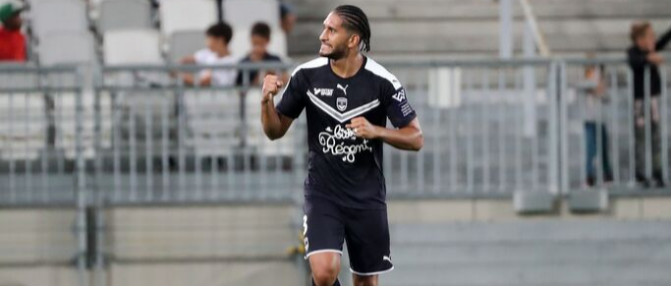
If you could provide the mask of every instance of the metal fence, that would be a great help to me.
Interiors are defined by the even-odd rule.
[[[243,85],[228,87],[189,85],[180,80],[182,74],[200,74],[204,67],[75,67],[41,68],[18,66],[0,66],[0,206],[63,206],[62,220],[73,225],[72,231],[54,233],[65,243],[59,249],[30,245],[42,252],[21,256],[24,262],[64,265],[76,270],[79,285],[107,285],[106,275],[132,275],[132,263],[190,261],[215,269],[230,261],[273,260],[280,269],[288,259],[286,247],[297,240],[299,208],[285,206],[300,204],[307,160],[306,121],[298,118],[284,139],[270,142],[263,134],[260,121],[261,90],[249,72],[257,69],[278,74],[291,72],[293,65],[273,64],[206,68],[216,71],[241,70]],[[606,188],[613,194],[641,193],[635,175],[652,177],[658,168],[669,179],[667,71],[661,66],[661,96],[654,100],[649,91],[643,102],[644,124],[636,129],[634,117],[633,76],[625,60],[546,59],[503,61],[481,60],[433,62],[393,62],[384,64],[402,82],[419,117],[426,141],[421,153],[404,152],[386,146],[383,159],[389,198],[509,197],[515,192],[550,192],[558,195],[590,188]],[[149,209],[133,212],[132,205],[175,205],[237,203],[241,202],[284,203],[260,217],[249,216],[252,210],[240,205],[225,210]],[[592,80],[584,71],[600,65],[601,80]],[[603,82],[599,99],[594,101],[595,83]],[[655,143],[659,141],[660,167],[656,167]],[[174,234],[176,227],[190,230],[188,235]],[[659,133],[650,123],[658,116]],[[613,163],[608,167],[601,163],[606,156]],[[196,226],[182,216],[203,222]],[[286,219],[267,224],[274,216]],[[0,263],[17,263],[9,257]],[[171,267],[156,266],[159,272]]]
[[[644,97],[637,101],[634,96],[634,74],[626,62],[619,59],[608,60],[570,59],[560,63],[560,100],[561,152],[561,187],[565,193],[597,187],[607,189],[613,194],[630,194],[641,193],[643,185],[641,180],[647,180],[652,189],[646,193],[663,192],[665,187],[655,184],[655,180],[662,180],[668,183],[670,159],[668,153],[669,143],[668,123],[671,122],[668,114],[669,104],[667,90],[669,80],[665,64],[659,67],[661,82],[660,94],[651,94],[651,67],[645,68],[644,81]],[[597,77],[588,78],[590,73],[597,73]]]
[[[557,191],[556,165],[551,163],[557,162],[557,140],[556,101],[552,100],[557,88],[552,79],[555,75],[554,62],[543,60],[502,62],[483,61],[447,62],[428,66],[414,65],[409,67],[402,63],[387,65],[407,88],[411,103],[417,110],[424,131],[425,145],[421,152],[414,154],[386,148],[384,161],[390,196],[403,197],[448,196],[508,196],[516,191]]]
[[[94,174],[100,178],[97,187],[111,203],[194,202],[212,202],[259,199],[269,201],[290,199],[300,187],[301,175],[305,151],[302,146],[303,141],[296,140],[303,131],[302,124],[297,124],[287,138],[274,142],[266,139],[261,128],[259,103],[261,99],[261,87],[249,85],[242,87],[185,86],[174,78],[174,69],[136,67],[132,68],[104,68],[102,82],[96,92],[101,115],[98,119],[99,141],[95,148],[96,152]],[[197,68],[182,72],[199,72]],[[280,65],[273,68],[284,69],[288,67]]]
[[[4,65],[0,67],[0,199],[2,206],[43,205],[60,207],[48,215],[6,211],[6,221],[2,222],[3,229],[9,230],[0,237],[9,247],[1,250],[6,257],[1,263],[10,267],[18,265],[30,266],[41,265],[53,265],[80,270],[86,268],[86,191],[85,160],[81,153],[82,131],[85,124],[81,113],[82,94],[86,87],[85,80],[87,67],[63,67],[46,69],[31,67]],[[73,279],[83,286],[88,279],[86,271],[72,272]],[[43,237],[54,239],[50,243],[36,238]]]
[[[290,72],[292,65],[272,64],[217,67],[214,71],[238,69],[244,77],[244,84],[232,87],[190,86],[179,80],[179,73],[201,73],[203,67],[125,67],[40,69],[25,67],[3,67],[0,71],[0,117],[0,174],[2,205],[75,203],[78,188],[86,191],[85,201],[100,200],[113,205],[156,203],[200,203],[234,201],[290,201],[300,198],[307,158],[305,119],[298,119],[283,140],[270,141],[265,138],[260,123],[260,86],[254,83],[249,72],[256,69]],[[587,186],[586,147],[584,125],[586,114],[595,110],[599,119],[612,134],[608,144],[612,166],[607,174],[597,166],[593,185],[611,187],[619,192],[635,189],[632,75],[624,60],[574,60],[555,59],[502,61],[480,60],[436,62],[392,62],[385,65],[404,84],[424,130],[425,148],[419,153],[404,152],[385,147],[384,164],[389,197],[445,197],[474,196],[507,197],[517,191],[540,191],[558,193]],[[603,76],[609,101],[597,102],[600,108],[585,110],[584,68],[595,64],[604,65]],[[660,133],[663,175],[668,176],[668,101],[663,94],[660,98]],[[651,175],[653,156],[646,156],[646,174]],[[667,86],[666,73],[662,67],[663,87]],[[597,154],[607,154],[600,151],[606,144],[597,144]],[[599,135],[595,140],[601,142],[607,137]],[[647,127],[646,136],[656,135]]]

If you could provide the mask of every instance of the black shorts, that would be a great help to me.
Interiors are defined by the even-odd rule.
[[[306,259],[313,254],[325,252],[335,252],[342,255],[343,242],[346,241],[350,260],[350,269],[352,273],[365,276],[379,274],[393,270],[390,251],[390,240],[386,209],[376,209],[366,210],[346,208],[338,205],[324,198],[312,196],[305,199],[303,224],[306,250]]]

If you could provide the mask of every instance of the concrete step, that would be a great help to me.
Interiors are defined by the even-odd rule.
[[[551,286],[616,285],[667,285],[671,280],[671,272],[667,271],[671,259],[671,222],[657,221],[638,221],[634,222],[602,220],[560,221],[541,220],[531,221],[498,223],[438,224],[395,224],[391,226],[392,256],[396,268],[393,272],[383,275],[381,279],[385,285],[543,285]]]
[[[330,10],[338,5],[347,4],[357,5],[365,11],[370,19],[377,20],[381,19],[385,20],[392,19],[398,20],[409,19],[493,19],[498,18],[499,7],[496,1],[448,0],[397,0],[393,1],[381,0],[354,0],[350,1],[340,0],[331,1],[305,0],[288,1],[296,5],[297,13],[301,19],[312,20],[322,20]],[[644,1],[628,0],[535,0],[530,2],[537,16],[542,19],[547,18],[585,18],[642,17],[667,16],[671,14],[668,9],[668,2],[664,0],[648,0]],[[523,13],[520,5],[514,0],[514,15],[522,17]]]
[[[372,32],[371,47],[375,53],[481,53],[496,52],[498,48],[498,19],[484,20],[435,21],[422,19],[412,21],[371,21]],[[624,51],[631,44],[628,36],[630,25],[637,17],[611,19],[577,19],[568,21],[561,19],[539,19],[539,25],[546,38],[548,44],[553,52],[564,53],[583,51]],[[316,54],[319,46],[318,38],[322,28],[321,21],[317,22],[299,22],[289,40],[291,52],[295,54],[308,53]],[[516,51],[520,53],[523,31],[523,23],[518,21],[513,25],[515,46]],[[669,28],[668,18],[654,18],[650,20],[659,33]]]
[[[551,242],[568,241],[606,241],[610,240],[671,239],[671,222],[663,221],[641,221],[637,222],[615,221],[600,221],[602,220],[571,222],[544,220],[540,221],[533,221],[502,223],[443,224],[435,224],[395,225],[391,229],[393,240],[399,243],[411,242],[420,244],[425,243],[485,242],[526,241],[547,241]]]
[[[387,275],[382,276],[381,284],[388,285],[517,285],[586,285],[667,285],[671,279],[671,274],[668,270],[668,264],[641,264],[634,261],[615,264],[611,263],[577,263],[573,261],[569,261],[562,263],[548,263],[541,261],[527,263],[482,263],[441,265],[443,264],[432,264],[407,266],[396,263],[396,269]]]
[[[522,264],[542,261],[549,263],[559,263],[572,262],[588,264],[619,263],[655,263],[666,264],[671,263],[671,241],[663,239],[642,239],[629,241],[606,241],[540,242],[526,242],[476,243],[423,244],[409,244],[393,243],[393,258],[405,264],[452,264],[483,263],[517,263]]]

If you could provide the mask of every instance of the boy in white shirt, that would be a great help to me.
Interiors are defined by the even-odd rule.
[[[228,45],[232,37],[233,30],[226,22],[220,22],[208,28],[206,32],[206,44],[207,48],[197,51],[194,55],[183,58],[181,64],[192,64],[218,66],[225,65],[236,65],[235,59],[231,56]],[[189,85],[208,86],[230,86],[234,85],[236,78],[238,72],[234,69],[210,69],[203,70],[195,77],[191,74],[182,74],[181,76],[185,84]]]

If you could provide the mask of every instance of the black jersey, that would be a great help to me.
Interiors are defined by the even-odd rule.
[[[349,78],[341,78],[333,72],[328,59],[321,57],[306,63],[296,68],[291,77],[276,108],[280,114],[295,119],[306,108],[309,148],[308,173],[305,183],[305,196],[320,196],[346,207],[365,209],[376,208],[385,208],[386,191],[382,160],[383,156],[383,143],[381,139],[369,140],[356,137],[353,131],[345,127],[353,118],[364,116],[371,124],[384,127],[388,118],[395,127],[403,127],[413,120],[417,115],[408,102],[405,90],[395,76],[371,59],[364,57],[363,65],[355,75]]]

